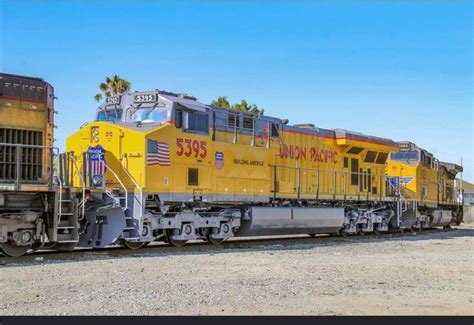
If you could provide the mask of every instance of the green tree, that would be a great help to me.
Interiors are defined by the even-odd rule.
[[[213,100],[211,103],[212,106],[223,107],[221,108],[231,109],[232,107],[226,96],[222,96],[217,99],[218,100]]]
[[[212,100],[211,105],[228,109],[234,109],[240,111],[263,115],[264,113],[264,109],[259,108],[254,104],[250,104],[244,99],[243,99],[238,103],[231,105],[226,96],[222,96],[217,99],[218,100]]]
[[[105,82],[100,84],[99,87],[100,93],[96,94],[94,98],[97,102],[101,101],[104,97],[107,98],[124,93],[130,91],[131,87],[131,83],[128,81],[122,78],[118,75],[114,75],[111,77],[106,77]]]

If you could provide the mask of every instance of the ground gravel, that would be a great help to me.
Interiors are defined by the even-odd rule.
[[[393,238],[313,242],[257,245],[248,249],[225,249],[208,252],[192,252],[164,254],[156,252],[123,257],[107,257],[85,258],[73,261],[41,261],[0,266],[0,315],[150,315],[173,314],[212,315],[244,314],[273,315],[414,315],[474,315],[473,233],[474,226],[463,226],[454,231]]]

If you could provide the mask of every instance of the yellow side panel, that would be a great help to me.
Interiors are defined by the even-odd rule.
[[[237,135],[237,143],[233,143],[235,134],[228,132],[216,132],[214,142],[211,135],[203,135],[186,132],[170,123],[155,128],[143,129],[139,127],[126,128],[114,123],[94,122],[86,126],[67,139],[67,151],[74,151],[78,157],[90,147],[102,145],[106,152],[105,158],[112,171],[106,173],[107,187],[119,186],[112,170],[134,191],[138,190],[130,180],[128,174],[142,187],[144,192],[165,194],[171,200],[188,200],[197,193],[222,201],[230,200],[249,201],[272,197],[310,199],[322,198],[333,199],[380,199],[384,194],[384,182],[380,180],[383,173],[383,165],[362,162],[366,150],[374,150],[368,143],[361,154],[348,157],[359,160],[359,166],[366,175],[371,169],[371,178],[364,180],[364,186],[352,185],[349,170],[343,168],[346,146],[338,145],[335,139],[281,131],[282,140],[271,138],[269,147],[250,145],[254,140],[252,135]],[[166,153],[161,152],[161,161],[147,160],[147,140],[160,145]],[[93,137],[94,129],[98,129],[98,140]],[[267,143],[261,139],[255,139],[256,143]],[[277,191],[273,193],[275,180]],[[199,180],[196,185],[192,180]]]
[[[94,122],[87,125],[69,137],[66,142],[66,152],[73,152],[78,163],[79,169],[76,173],[74,184],[77,188],[81,185],[81,180],[78,173],[82,172],[83,153],[88,151],[90,147],[102,146],[105,151],[105,162],[108,166],[108,170],[105,175],[107,187],[112,188],[121,186],[117,178],[118,177],[130,191],[139,191],[134,183],[141,185],[145,183],[144,167],[145,165],[145,141],[144,133],[134,131],[126,128],[122,128],[114,123],[102,122]],[[97,138],[94,139],[93,132],[94,129],[98,130]]]
[[[217,201],[221,201],[232,200],[234,199],[235,185],[235,179],[231,178],[223,177],[217,177],[216,185],[217,193],[221,195],[221,196],[217,198]]]

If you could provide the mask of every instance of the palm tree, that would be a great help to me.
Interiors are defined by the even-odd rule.
[[[217,100],[213,100],[211,103],[212,106],[215,106],[228,109],[234,109],[239,111],[248,112],[256,114],[263,115],[264,113],[264,109],[259,108],[254,104],[250,105],[245,99],[242,99],[241,102],[233,105],[231,105],[227,98],[227,96],[220,96]]]
[[[130,91],[131,87],[131,83],[128,81],[122,78],[118,75],[114,75],[111,77],[106,77],[105,83],[100,83],[99,88],[101,93],[96,94],[94,98],[97,102],[101,101],[104,97],[107,98]]]

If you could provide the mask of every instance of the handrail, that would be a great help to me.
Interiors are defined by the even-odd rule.
[[[391,187],[395,190],[395,194],[398,195],[401,200],[398,201],[397,206],[397,222],[399,227],[401,226],[402,220],[402,213],[406,211],[407,209],[407,201],[405,197],[403,195],[400,190],[400,185],[398,181],[398,188],[393,184],[389,181],[388,183],[390,187]],[[403,205],[404,202],[405,204],[406,210],[404,210]],[[398,178],[399,179],[398,177],[394,177],[394,178]]]
[[[391,177],[398,179],[398,189],[390,182],[389,181],[389,185],[396,190],[401,200],[400,201],[397,206],[399,225],[400,226],[402,215],[402,213],[408,211],[408,202],[409,201],[413,202],[412,210],[416,212],[417,208],[417,201],[416,199],[410,192],[406,187],[406,186],[401,183],[400,180],[403,177]],[[402,188],[405,189],[405,194],[409,197],[408,201],[407,199],[402,193]],[[402,205],[405,204],[405,206]]]
[[[58,203],[59,207],[58,208],[58,212],[57,216],[58,218],[57,222],[59,226],[59,224],[61,220],[62,212],[62,199],[63,181],[61,176],[60,174],[62,173],[59,172],[57,177],[59,185],[59,194]],[[58,164],[57,166],[60,170],[62,166],[61,166],[58,161]],[[54,168],[53,171],[53,175],[55,171],[55,169]],[[58,153],[57,158],[59,158],[59,154]]]
[[[363,174],[365,173],[347,171],[333,170],[323,169],[313,168],[299,167],[295,167],[283,165],[267,165],[270,167],[284,168],[298,170],[298,169],[306,171],[313,171],[326,172],[342,174],[365,175]],[[384,174],[379,174],[371,173],[372,176],[387,176]]]
[[[296,171],[301,175],[301,171],[307,172],[307,171],[316,173],[316,196],[319,197],[319,191],[321,186],[320,181],[321,176],[325,174],[333,175],[332,179],[332,183],[322,182],[328,185],[332,185],[332,189],[322,194],[329,194],[334,196],[339,195],[358,195],[359,197],[362,195],[369,197],[371,195],[379,195],[381,198],[385,191],[383,185],[383,181],[380,181],[377,185],[377,190],[381,192],[377,194],[371,194],[371,188],[368,188],[369,184],[373,184],[371,178],[372,177],[382,180],[387,175],[378,173],[358,172],[335,170],[312,168],[293,166],[270,164],[269,167],[272,167],[274,174],[277,170],[277,168],[288,169]],[[348,176],[354,176],[354,175],[358,177],[358,187],[363,183],[368,185],[363,185],[364,190],[352,194],[348,190]],[[337,175],[343,175],[343,184],[341,189],[340,187],[338,193],[338,189]],[[298,183],[300,175],[296,175],[296,182]],[[302,190],[298,187],[302,184],[297,184],[296,190]],[[300,197],[298,193],[298,198]]]
[[[111,172],[112,174],[117,180],[118,181],[125,192],[125,206],[123,209],[124,211],[128,209],[128,191],[126,187],[115,172],[114,172],[112,168],[105,163],[105,161],[100,161],[101,164],[106,167],[107,171]]]
[[[76,170],[76,171],[80,177],[80,178],[82,185],[82,200],[80,204],[82,212],[82,217],[86,216],[85,215],[85,207],[86,197],[85,199],[86,193],[86,185],[85,181],[84,176],[77,165],[77,162],[73,154],[71,158],[71,159]]]
[[[7,143],[0,143],[0,146],[18,147],[36,148],[51,149],[58,149],[59,151],[59,148],[54,146],[40,145],[31,145],[25,144]]]
[[[143,196],[143,189],[128,171],[126,168],[123,168],[123,170],[125,173],[129,178],[135,186],[139,191],[141,200]],[[140,207],[143,207],[143,205],[141,201],[137,203],[141,204],[140,205]]]

